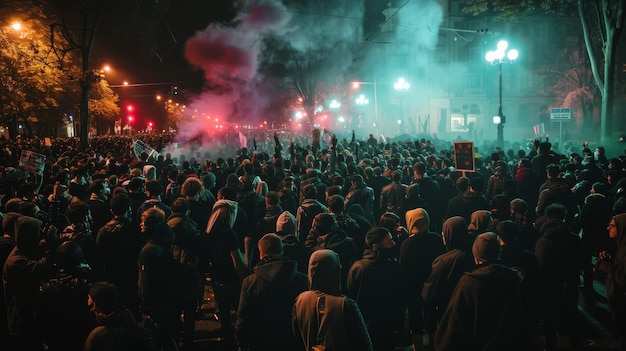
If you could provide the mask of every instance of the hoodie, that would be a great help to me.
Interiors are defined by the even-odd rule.
[[[324,249],[313,252],[309,261],[308,274],[310,290],[300,294],[296,300],[292,322],[294,334],[299,342],[300,349],[310,350],[315,345],[324,344],[330,350],[358,350],[369,351],[373,350],[371,340],[358,306],[354,300],[340,295],[341,266],[338,255],[331,250]],[[318,314],[319,301],[324,298],[324,314]],[[322,336],[320,341],[318,334]]]
[[[418,233],[427,232],[430,225],[430,220],[428,212],[422,208],[417,208],[412,210],[407,211],[405,215],[406,219],[407,227],[410,235],[414,235]]]

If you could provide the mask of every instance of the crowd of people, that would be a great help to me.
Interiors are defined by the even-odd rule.
[[[452,144],[439,140],[378,141],[372,134],[366,140],[320,140],[319,135],[310,142],[299,139],[283,149],[284,140],[254,142],[253,150],[238,147],[233,155],[208,153],[195,146],[191,155],[166,153],[175,135],[144,135],[143,142],[158,152],[133,154],[133,138],[93,137],[90,149],[80,152],[76,139],[34,139],[3,140],[1,157],[0,210],[2,214],[0,316],[0,349],[5,350],[164,350],[193,349],[194,329],[207,278],[213,286],[225,348],[233,350],[362,350],[390,351],[405,341],[415,350],[558,350],[557,330],[568,336],[571,350],[583,349],[583,335],[578,308],[579,295],[595,300],[594,279],[605,279],[609,303],[623,351],[626,347],[626,166],[626,155],[608,159],[602,147],[558,153],[548,141],[530,143],[528,147],[476,149],[472,171],[456,170]],[[25,172],[18,167],[21,150],[35,151],[47,157],[42,172]]]

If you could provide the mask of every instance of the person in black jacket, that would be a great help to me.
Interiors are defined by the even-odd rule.
[[[535,253],[542,269],[544,278],[543,307],[544,326],[546,335],[546,351],[557,350],[556,329],[557,324],[564,323],[565,332],[569,337],[571,349],[576,350],[581,349],[580,320],[578,309],[578,288],[583,262],[583,248],[581,238],[572,233],[568,224],[564,222],[567,212],[566,206],[559,204],[552,204],[546,208],[543,222],[540,228],[541,237],[537,241],[535,248]]]
[[[174,239],[174,234],[165,222],[165,212],[159,208],[153,207],[142,212],[140,227],[146,242],[139,254],[138,264],[139,268],[139,278],[138,283],[141,308],[142,313],[148,316],[158,324],[157,342],[165,350],[178,350],[176,340],[180,327],[180,313],[182,309],[178,300],[174,262],[170,249]]]
[[[347,295],[356,301],[362,313],[376,351],[394,350],[395,346],[394,332],[398,331],[402,327],[404,316],[404,307],[401,297],[401,279],[399,266],[394,253],[395,242],[389,230],[382,227],[373,227],[367,232],[366,237],[367,248],[362,259],[354,263],[348,272],[347,289]]]
[[[402,242],[399,259],[403,282],[403,291],[408,310],[409,322],[414,350],[421,350],[423,346],[423,337],[425,329],[434,329],[433,311],[425,311],[421,292],[425,282],[429,276],[434,259],[445,252],[445,247],[440,235],[429,231],[430,220],[428,212],[420,207],[406,213],[407,228],[410,236]],[[427,318],[430,318],[427,325]]]
[[[334,216],[326,213],[320,213],[314,219],[312,228],[304,245],[312,252],[323,249],[329,249],[335,251],[339,256],[342,267],[351,267],[356,260],[357,254],[357,247],[353,239],[343,231],[339,229]],[[346,288],[348,268],[342,270],[342,286],[342,292]]]
[[[139,226],[131,221],[131,200],[124,192],[113,196],[110,202],[111,210],[114,218],[102,227],[98,232],[96,238],[96,248],[103,264],[102,279],[110,282],[118,287],[121,302],[132,312],[135,318],[140,318],[137,288],[137,281],[138,277],[137,264],[140,247],[140,231]]]
[[[455,216],[448,219],[444,222],[442,231],[444,244],[446,245],[447,252],[434,259],[432,266],[432,270],[422,290],[422,296],[426,308],[433,310],[437,310],[436,316],[438,322],[444,312],[457,285],[463,274],[474,269],[475,265],[471,249],[471,244],[467,224],[463,218],[459,216]],[[431,349],[434,342],[434,333],[428,336],[431,343]]]
[[[507,350],[524,351],[521,342],[524,336],[520,326],[521,318],[521,299],[519,289],[520,279],[516,271],[506,266],[499,264],[500,246],[497,235],[491,231],[478,236],[472,247],[472,252],[478,268],[463,275],[456,288],[441,321],[442,327],[437,329],[435,337],[436,349],[440,351],[475,350],[492,351]]]
[[[289,351],[297,349],[298,345],[292,333],[291,326],[291,318],[293,307],[293,302],[300,293],[308,289],[308,283],[306,275],[296,270],[296,262],[283,256],[283,245],[280,237],[272,233],[263,236],[258,242],[258,247],[261,261],[254,268],[254,273],[243,280],[237,315],[236,331],[239,347],[245,350],[256,351]]]
[[[58,246],[54,255],[56,270],[55,276],[42,284],[36,306],[36,315],[44,341],[50,350],[71,351],[82,351],[84,343],[91,330],[95,327],[95,321],[87,303],[89,290],[92,284],[89,266],[85,264],[84,255],[79,244],[74,241],[67,241]]]

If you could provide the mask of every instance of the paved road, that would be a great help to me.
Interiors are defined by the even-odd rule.
[[[616,334],[616,327],[607,308],[606,291],[604,284],[596,280],[594,287],[597,293],[592,296],[584,296],[581,292],[579,300],[579,307],[582,323],[581,328],[585,342],[584,350],[604,351],[619,350],[619,343]],[[214,302],[211,284],[207,282],[205,289],[205,297],[201,312],[201,319],[196,322],[196,328],[194,350],[201,350],[220,351],[225,350],[221,336],[220,324],[216,316],[216,306]],[[569,343],[566,337],[559,336],[558,340],[560,349],[567,350]],[[412,349],[407,345],[398,345],[396,351],[409,351]]]

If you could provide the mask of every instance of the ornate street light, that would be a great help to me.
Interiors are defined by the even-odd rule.
[[[499,100],[498,115],[493,116],[493,123],[497,125],[497,146],[503,148],[504,145],[503,130],[506,118],[503,114],[502,105],[502,63],[513,63],[514,60],[518,58],[519,52],[514,49],[508,49],[508,41],[502,40],[498,42],[496,50],[487,52],[485,56],[486,60],[492,65],[498,65],[499,89]]]

